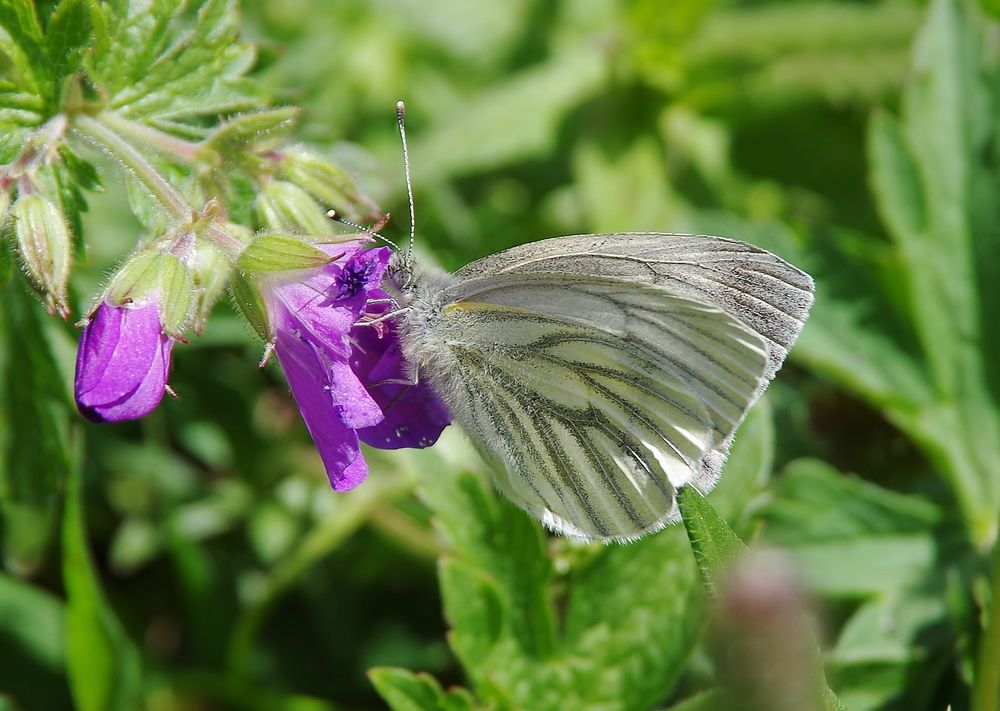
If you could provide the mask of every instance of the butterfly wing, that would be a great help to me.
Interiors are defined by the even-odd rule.
[[[418,358],[477,447],[497,465],[497,488],[556,531],[587,539],[618,540],[634,538],[678,518],[675,489],[689,483],[706,492],[717,479],[735,429],[779,365],[799,329],[811,294],[809,278],[770,254],[727,240],[664,235],[610,235],[558,238],[527,245],[473,263],[456,274],[457,280],[438,294],[433,332],[439,340],[434,360]],[[697,268],[698,261],[732,273],[725,286],[757,300],[723,296]],[[807,301],[801,311],[787,306],[804,298],[761,285],[763,278],[801,285]],[[772,309],[799,323],[792,327],[780,321]],[[734,257],[735,245],[753,250]],[[726,243],[728,251],[712,249]]]
[[[455,300],[470,298],[492,286],[491,281],[505,275],[558,274],[582,276],[595,275],[654,285],[702,304],[711,305],[733,316],[767,339],[769,343],[768,380],[774,376],[801,330],[813,300],[813,281],[808,275],[774,254],[740,241],[713,236],[659,233],[619,233],[599,235],[580,235],[548,239],[515,247],[471,263],[454,274],[460,280],[446,296]]]

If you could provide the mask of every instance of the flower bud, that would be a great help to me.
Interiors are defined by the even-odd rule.
[[[117,305],[103,300],[83,329],[77,354],[75,384],[75,398],[79,410],[86,418],[96,422],[117,422],[139,418],[151,412],[160,402],[165,391],[174,339],[165,333],[160,318],[160,306],[157,293],[152,293],[145,302]]]
[[[284,153],[281,165],[281,173],[283,177],[310,192],[317,200],[353,221],[363,221],[367,218],[373,219],[381,216],[378,207],[370,198],[360,191],[355,183],[343,169],[335,163],[315,153],[296,146]]]
[[[257,197],[256,207],[260,220],[267,226],[276,231],[297,233],[309,235],[331,235],[335,232],[332,222],[317,203],[305,190],[289,182],[277,180],[269,182]]]
[[[70,234],[62,215],[55,204],[40,194],[30,194],[19,197],[13,207],[16,229],[17,244],[28,273],[43,295],[48,313],[66,318],[70,312],[66,301],[66,291],[70,268],[72,245]]]

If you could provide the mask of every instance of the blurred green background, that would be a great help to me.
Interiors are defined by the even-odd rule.
[[[968,709],[982,612],[991,599],[985,574],[1000,511],[1000,416],[995,318],[998,294],[998,28],[975,3],[890,0],[509,0],[503,3],[460,0],[244,1],[242,31],[259,49],[255,74],[277,102],[304,108],[297,137],[335,157],[394,219],[385,234],[405,236],[406,207],[393,104],[407,101],[419,253],[451,269],[508,246],[559,234],[633,230],[718,233],[773,249],[817,277],[819,299],[805,334],[743,431],[714,504],[742,535],[786,548],[823,611],[827,677],[850,709]],[[171,384],[180,395],[139,423],[111,426],[84,424],[70,407],[76,331],[48,321],[17,279],[5,286],[0,329],[3,572],[0,576],[0,708],[152,708],[384,709],[367,672],[373,667],[399,667],[471,688],[487,708],[664,708],[716,683],[701,634],[706,609],[681,530],[671,529],[632,546],[590,547],[549,538],[481,484],[484,467],[453,427],[431,451],[367,452],[372,477],[355,492],[333,495],[277,367],[256,368],[263,347],[226,302],[220,303],[205,334],[175,348]],[[114,179],[87,213],[88,251],[74,279],[78,304],[85,304],[140,231]],[[430,682],[386,672],[375,679],[394,708],[435,708],[446,697]],[[412,683],[428,694],[427,705],[405,706],[391,695]],[[82,492],[66,484],[78,466]],[[42,345],[19,334],[44,331]]]

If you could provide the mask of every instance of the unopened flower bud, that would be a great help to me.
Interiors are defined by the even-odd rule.
[[[298,233],[308,235],[331,235],[335,232],[333,224],[319,205],[307,192],[298,186],[286,181],[275,180],[268,183],[257,197],[256,207],[260,220],[270,228],[276,231]]]
[[[347,173],[336,163],[318,154],[300,147],[295,147],[284,153],[281,165],[281,173],[283,177],[308,191],[320,202],[353,221],[362,221],[379,217],[380,212],[376,204],[360,190]]]
[[[38,193],[20,196],[13,206],[16,229],[17,244],[28,273],[43,295],[48,313],[66,318],[69,312],[66,293],[71,261],[72,243],[71,236],[61,213],[55,204]]]
[[[159,312],[158,294],[154,292],[144,302],[119,305],[103,301],[94,312],[82,332],[76,360],[75,397],[80,414],[95,422],[119,422],[145,416],[159,404],[165,391],[174,339],[164,332]]]

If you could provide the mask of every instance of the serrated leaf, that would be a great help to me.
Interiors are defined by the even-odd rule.
[[[1000,102],[997,64],[984,59],[980,21],[968,3],[933,0],[913,51],[914,72],[904,94],[898,130],[892,121],[878,117],[871,127],[869,148],[874,190],[906,271],[910,318],[920,341],[936,403],[932,416],[913,426],[915,434],[951,481],[974,538],[981,543],[995,539],[997,525],[995,512],[1000,504],[1000,461],[983,453],[1000,450],[1000,379],[994,366],[1000,356],[1000,339],[992,317],[1000,303],[1000,266],[994,258],[1000,243],[995,226],[1000,219],[1000,204],[991,197],[1000,189],[1000,170],[990,156],[997,150],[998,138],[994,117]]]
[[[451,645],[458,656],[468,668],[476,668],[485,663],[503,633],[505,610],[501,594],[489,577],[468,564],[452,558],[446,558],[439,564],[439,576],[448,622],[452,629]]]
[[[406,670],[382,667],[370,670],[368,674],[375,688],[393,711],[471,711],[477,707],[472,696],[467,690],[460,688],[451,688],[446,693],[433,678],[425,674],[415,674]]]
[[[79,70],[82,55],[81,51],[91,38],[90,13],[87,0],[61,0],[51,13],[46,28],[44,42],[50,65],[50,95],[54,105],[59,100],[65,78]]]
[[[23,90],[37,94],[42,92],[42,87],[51,79],[48,56],[45,50],[42,30],[35,12],[34,4],[28,0],[0,0],[0,48],[11,60],[18,74],[18,83]]]
[[[135,708],[139,684],[140,670],[138,653],[121,628],[119,622],[103,597],[88,550],[83,508],[81,475],[78,466],[72,469],[69,477],[63,522],[63,575],[67,598],[66,619],[66,647],[70,681],[76,707],[84,711],[115,711]]]
[[[200,7],[191,28],[183,29],[156,26],[150,30],[163,44],[154,58],[146,62],[146,70],[131,82],[121,84],[110,100],[110,106],[133,118],[178,118],[259,108],[264,97],[258,83],[241,79],[253,64],[255,54],[252,46],[238,42],[239,31],[235,2],[231,0],[207,0]]]
[[[464,560],[475,561],[478,568],[487,571],[510,608],[509,613],[510,632],[527,655],[543,657],[553,649],[555,631],[551,607],[545,587],[551,575],[551,566],[545,553],[542,533],[530,519],[506,501],[497,499],[483,488],[482,482],[468,473],[463,473],[454,480],[441,479],[422,487],[422,497],[435,509],[438,524],[452,542]]]

